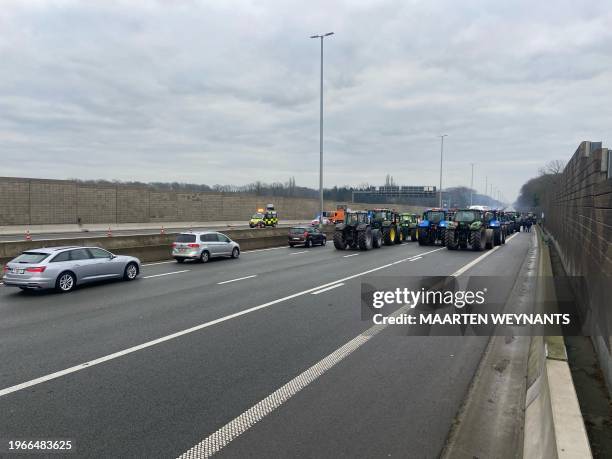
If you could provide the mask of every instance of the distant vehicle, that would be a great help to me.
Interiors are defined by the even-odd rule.
[[[262,228],[267,226],[274,227],[278,225],[278,215],[273,204],[267,204],[265,210],[263,208],[257,209],[257,211],[251,218],[249,222],[250,229],[257,227]]]
[[[489,210],[489,206],[481,205],[472,205],[468,207],[470,208],[468,209],[473,210],[479,210],[484,211]]]
[[[490,250],[493,246],[493,230],[487,228],[487,212],[479,209],[473,209],[457,210],[452,220],[447,221],[447,228],[445,232],[445,244],[448,250],[465,249],[470,248],[475,251],[479,251],[485,248]]]
[[[333,223],[328,217],[324,215],[321,222],[320,221],[318,217],[318,216],[314,219],[311,222],[311,226],[318,226],[320,222],[321,223],[324,225],[331,224]]]
[[[326,235],[317,228],[313,227],[293,227],[289,229],[288,240],[289,246],[293,247],[296,245],[303,245],[308,248],[315,245],[326,246]]]
[[[445,233],[447,224],[447,220],[449,211],[447,209],[437,208],[433,208],[425,211],[418,225],[418,239],[419,245],[432,245],[439,243],[445,246]]]
[[[53,247],[28,250],[6,264],[3,269],[4,276],[3,281],[6,286],[17,287],[23,290],[32,289],[55,289],[63,293],[69,292],[79,285],[91,282],[109,279],[122,279],[130,281],[135,279],[140,272],[141,264],[139,259],[131,256],[115,255],[104,249],[97,247],[85,247],[72,246],[68,247]]]
[[[181,233],[177,235],[175,241],[172,245],[172,257],[179,263],[183,263],[186,259],[197,260],[203,263],[209,262],[210,258],[221,257],[225,257],[238,258],[240,254],[240,245],[227,236],[221,233],[209,231],[204,232],[195,232]]]
[[[265,215],[261,212],[256,212],[258,213],[253,214],[249,222],[249,227],[251,228],[260,227],[264,227],[265,225],[263,221]]]

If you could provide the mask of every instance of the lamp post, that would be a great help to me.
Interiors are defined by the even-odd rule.
[[[473,189],[474,171],[474,163],[471,163],[471,176],[470,195],[470,206],[474,205],[473,204]]]
[[[443,153],[444,137],[449,136],[446,134],[442,134],[444,135],[440,135],[441,141],[440,165],[439,189],[439,206],[441,209],[442,205],[442,183],[443,161]]]
[[[315,38],[319,38],[321,51],[320,56],[320,172],[319,183],[320,205],[320,210],[319,221],[322,225],[324,208],[323,189],[323,44],[324,38],[333,35],[335,32],[330,32],[320,35],[314,35],[310,37],[311,39]]]

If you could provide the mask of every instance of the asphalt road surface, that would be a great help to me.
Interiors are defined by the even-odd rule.
[[[221,457],[438,457],[487,344],[488,337],[399,336],[389,328],[372,331],[372,322],[361,321],[360,292],[363,275],[392,276],[429,275],[505,275],[499,289],[511,289],[535,234],[518,233],[493,252],[455,251],[410,243],[364,252],[335,250],[332,245],[310,248],[278,248],[244,252],[239,259],[214,260],[207,264],[162,262],[146,265],[137,282],[114,282],[81,288],[69,294],[24,292],[0,285],[0,439],[72,439],[74,450],[68,457],[189,457],[203,457],[216,452]]]

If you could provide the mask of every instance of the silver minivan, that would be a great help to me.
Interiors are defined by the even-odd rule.
[[[227,236],[221,233],[209,231],[203,232],[193,232],[181,233],[177,235],[175,241],[172,245],[172,255],[180,264],[187,259],[198,260],[204,263],[208,262],[210,258],[217,257],[227,257],[238,258],[240,254],[240,245]]]

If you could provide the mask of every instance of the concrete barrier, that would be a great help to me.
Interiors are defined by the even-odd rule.
[[[562,336],[534,336],[531,341],[529,353],[525,403],[525,422],[523,452],[523,458],[588,458],[592,456],[588,439],[568,364]],[[552,305],[556,303],[554,284],[550,281],[553,275],[548,248],[538,227],[539,266],[538,271],[538,284],[536,290],[536,305]],[[545,311],[533,311],[539,313]]]
[[[171,245],[177,233],[167,233],[163,235],[158,234],[134,235],[107,237],[98,237],[90,238],[86,237],[41,241],[24,241],[0,243],[0,263],[4,264],[24,251],[43,247],[66,246],[95,246],[104,248],[116,254],[127,254],[135,256],[146,262],[165,260],[171,258]],[[274,247],[286,244],[288,232],[287,228],[267,228],[265,229],[245,229],[224,231],[223,233],[240,244],[242,250],[249,250]]]

